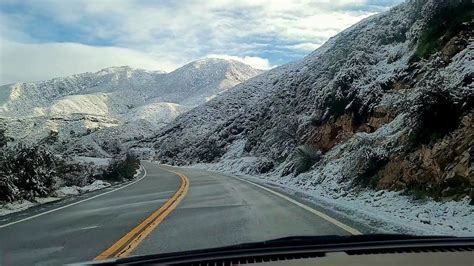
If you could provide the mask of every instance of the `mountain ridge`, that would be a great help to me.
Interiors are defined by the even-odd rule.
[[[125,66],[106,68],[93,73],[89,72],[38,82],[17,83],[10,85],[0,86],[0,117],[13,117],[43,115],[47,115],[48,111],[40,108],[48,108],[52,101],[60,99],[64,97],[89,94],[98,95],[106,97],[108,93],[118,93],[120,97],[128,98],[132,102],[122,104],[120,112],[126,111],[125,107],[130,104],[135,105],[153,98],[158,98],[165,102],[179,103],[183,101],[186,105],[195,105],[218,93],[220,93],[242,81],[259,74],[262,72],[242,63],[233,60],[215,59],[205,59],[190,63],[174,71],[167,73],[137,69]],[[117,91],[134,91],[133,95],[126,95]],[[185,102],[186,98],[199,98],[192,101]],[[66,113],[68,108],[64,108],[58,113]],[[104,114],[95,110],[89,114]],[[199,94],[193,95],[195,91],[191,89],[200,90]],[[209,84],[203,84],[203,80],[209,82]],[[200,68],[194,67],[200,63]],[[67,98],[68,102],[72,100]]]
[[[105,68],[94,73],[90,72],[38,82],[19,83],[0,87],[0,117],[6,120],[6,135],[34,143],[57,133],[59,141],[54,144],[56,150],[61,150],[62,142],[82,146],[90,146],[85,139],[90,139],[89,135],[93,134],[93,142],[106,143],[112,131],[118,139],[127,139],[140,138],[167,124],[179,115],[225,91],[244,80],[254,77],[262,72],[240,62],[222,59],[203,59],[188,64],[169,73],[136,69],[126,66]],[[91,149],[92,155],[104,156],[103,152],[98,154]],[[80,149],[87,153],[89,149]]]

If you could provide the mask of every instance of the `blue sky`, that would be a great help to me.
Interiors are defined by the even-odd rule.
[[[171,1],[119,0],[39,0],[35,1],[21,0],[1,0],[0,5],[0,84],[13,82],[39,80],[81,72],[96,71],[105,67],[117,65],[130,65],[134,67],[171,71],[188,62],[206,57],[231,58],[242,61],[258,68],[266,69],[301,58],[318,47],[330,37],[366,17],[385,10],[403,1],[401,0],[318,0],[314,1],[268,0]]]

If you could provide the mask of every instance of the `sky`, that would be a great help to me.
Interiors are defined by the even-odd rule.
[[[1,0],[0,5],[0,84],[42,80],[79,73],[97,71],[105,67],[126,65],[143,69],[170,71],[192,61],[208,57],[213,57],[238,60],[260,69],[268,69],[303,57],[323,44],[327,39],[364,18],[395,6],[404,0],[314,0],[310,1],[274,0],[179,0],[99,0]]]

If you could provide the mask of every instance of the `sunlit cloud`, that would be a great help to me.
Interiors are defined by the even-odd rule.
[[[222,54],[211,54],[205,57],[210,58],[217,58],[229,60],[233,60],[241,62],[251,66],[254,68],[259,69],[265,70],[269,69],[273,67],[270,63],[268,59],[260,58],[261,57],[247,56],[241,57]]]

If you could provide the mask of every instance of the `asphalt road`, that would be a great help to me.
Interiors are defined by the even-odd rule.
[[[123,249],[128,245],[127,255],[151,254],[213,247],[265,240],[294,235],[346,235],[351,233],[337,222],[304,206],[299,206],[289,200],[262,188],[232,177],[202,170],[162,166],[144,161],[143,165],[147,173],[141,180],[115,191],[111,189],[100,192],[92,193],[91,197],[57,203],[48,207],[34,208],[0,221],[0,265],[54,265],[91,260],[113,246]],[[183,179],[177,174],[182,174],[189,182],[189,187],[183,191]],[[27,220],[19,221],[34,215],[37,216]],[[121,241],[129,241],[121,247]]]

